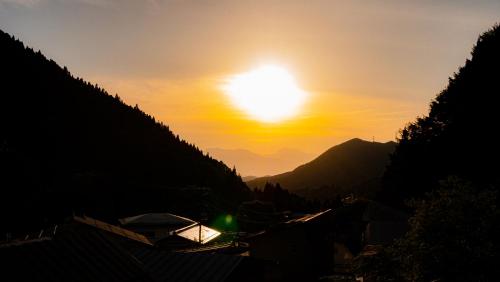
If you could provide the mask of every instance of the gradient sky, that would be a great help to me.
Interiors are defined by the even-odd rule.
[[[233,149],[244,148],[261,154],[274,152],[284,148],[293,148],[315,154],[343,141],[356,137],[381,141],[393,140],[399,129],[427,111],[430,100],[446,86],[448,79],[464,62],[479,35],[500,20],[500,1],[321,1],[269,0],[265,1],[223,0],[218,1],[200,0],[133,1],[129,0],[0,0],[0,28],[68,68],[76,75],[104,87],[112,94],[118,93],[127,104],[135,105],[169,125],[174,132],[203,149],[213,147]],[[299,116],[282,123],[267,124],[252,120],[234,107],[220,89],[220,84],[227,76],[248,70],[262,63],[276,63],[287,68],[295,77],[298,83],[310,96]]]

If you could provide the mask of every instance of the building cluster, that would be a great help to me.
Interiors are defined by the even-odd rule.
[[[111,224],[86,216],[74,216],[67,222],[23,237],[3,242],[0,246],[0,258],[3,262],[3,277],[13,277],[12,281],[306,281],[313,279],[324,281],[353,281],[357,278],[351,273],[352,260],[357,256],[369,256],[375,254],[381,246],[390,242],[405,232],[407,219],[406,215],[371,201],[356,201],[335,210],[330,209],[312,214],[284,214],[278,217],[274,214],[266,216],[261,212],[249,213],[248,208],[242,221],[258,223],[260,218],[266,221],[273,220],[261,229],[249,232],[232,232],[229,237],[227,232],[215,229],[188,218],[168,213],[150,213],[119,219],[116,224]]]

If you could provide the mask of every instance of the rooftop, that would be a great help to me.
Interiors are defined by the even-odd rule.
[[[222,234],[216,230],[210,228],[206,226],[199,224],[195,224],[185,228],[175,231],[175,234],[179,236],[192,241],[199,242],[203,244],[207,243]]]
[[[148,214],[143,214],[135,216],[120,219],[119,221],[121,225],[125,226],[130,225],[190,225],[196,222],[188,218],[168,213],[146,213]]]
[[[0,245],[0,261],[2,261],[2,278],[7,280],[20,281],[153,281],[140,262],[125,250],[110,237],[96,230],[85,232],[68,226],[63,232],[58,232],[52,237],[21,241]]]
[[[104,222],[86,216],[80,217],[77,216],[73,217],[74,221],[85,225],[117,235],[121,237],[129,239],[138,242],[148,245],[153,245],[153,243],[143,235],[134,232],[114,225]]]

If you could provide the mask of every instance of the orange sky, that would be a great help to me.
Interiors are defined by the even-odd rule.
[[[295,148],[315,155],[338,143],[356,137],[381,141],[393,140],[397,131],[409,121],[426,112],[431,98],[444,88],[448,78],[466,59],[478,35],[497,22],[500,9],[499,1],[427,1],[306,1],[291,0],[247,1],[170,0],[164,1],[69,0],[65,1],[36,0],[0,0],[0,27],[68,68],[75,74],[100,85],[113,94],[118,93],[127,104],[135,105],[167,124],[182,137],[202,148],[243,148],[259,153],[271,153],[283,148]],[[309,98],[298,116],[281,123],[267,124],[253,120],[234,107],[220,89],[220,84],[227,76],[247,71],[262,63],[276,63],[286,67],[295,77],[301,88],[309,93]]]
[[[117,93],[133,93],[133,95],[122,95],[124,99],[132,105],[137,104],[146,112],[152,113],[168,124],[174,131],[203,148],[219,147],[226,148],[243,148],[259,153],[271,153],[283,148],[296,148],[306,152],[317,154],[337,143],[355,137],[371,140],[373,135],[377,141],[385,141],[394,139],[397,130],[408,121],[413,119],[417,114],[425,112],[428,103],[417,105],[406,101],[373,96],[346,93],[341,91],[316,91],[308,90],[309,97],[298,115],[282,122],[266,123],[254,120],[235,107],[219,88],[221,78],[215,78],[181,81],[175,83],[158,80],[150,80],[133,82],[129,81],[105,80],[101,82],[108,89],[115,89]]]

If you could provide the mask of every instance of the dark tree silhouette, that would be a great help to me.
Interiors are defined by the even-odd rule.
[[[380,200],[402,207],[406,200],[413,198],[411,207],[415,209],[415,214],[410,220],[410,230],[401,240],[383,250],[376,256],[359,256],[358,272],[375,281],[497,281],[500,272],[497,266],[500,250],[500,216],[498,192],[500,178],[498,161],[500,154],[496,133],[500,119],[497,113],[500,100],[500,25],[495,26],[480,36],[469,60],[449,81],[447,88],[440,93],[431,104],[428,116],[419,118],[402,130],[399,142],[384,176],[384,184]]]
[[[0,215],[2,224],[0,231],[25,229],[60,219],[75,212],[89,214],[106,219],[142,212],[159,211],[172,211],[196,217],[201,212],[212,214],[235,209],[240,202],[250,198],[250,191],[235,172],[223,163],[203,154],[198,148],[174,135],[167,126],[140,110],[138,106],[132,107],[125,104],[117,95],[111,96],[105,90],[82,79],[73,77],[66,67],[62,68],[53,61],[45,58],[42,54],[24,46],[21,42],[0,31],[0,186],[1,192]]]
[[[431,104],[428,116],[419,118],[401,131],[399,142],[384,176],[384,192],[379,196],[381,200],[397,205],[403,205],[403,200],[422,196],[437,186],[439,180],[443,179],[450,175],[455,175],[481,185],[486,184],[498,185],[500,178],[499,170],[500,148],[496,135],[500,120],[498,113],[500,104],[500,27],[497,25],[480,36],[472,52],[471,57],[449,81],[447,88],[440,93]]]
[[[500,256],[500,210],[497,206],[498,192],[490,188],[480,189],[455,177],[450,177],[435,191],[427,194],[424,201],[415,201],[416,214],[410,219],[410,230],[403,238],[391,246],[385,249],[375,256],[362,256],[357,259],[356,269],[358,273],[377,281],[498,281],[500,270],[497,266]]]
[[[264,202],[272,203],[276,210],[281,211],[294,211],[309,212],[316,211],[320,209],[319,203],[314,203],[313,201],[307,200],[281,187],[282,186],[278,183],[275,185],[271,183],[266,183],[263,189],[255,188],[253,192],[255,200],[258,200]]]

